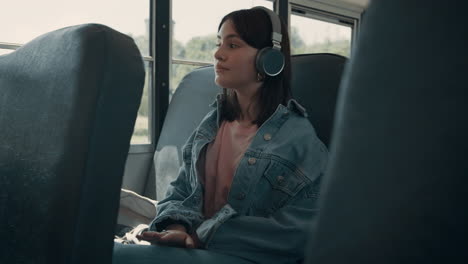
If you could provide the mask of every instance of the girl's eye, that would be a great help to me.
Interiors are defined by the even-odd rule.
[[[235,48],[239,46],[235,44],[230,44],[230,48]]]
[[[220,47],[222,45],[220,43],[216,43],[215,45],[216,47]]]

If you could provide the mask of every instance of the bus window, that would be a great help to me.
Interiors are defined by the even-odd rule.
[[[142,95],[141,102],[138,113],[133,133],[131,140],[131,144],[151,144],[151,139],[149,131],[150,104],[150,91],[149,87],[151,87],[152,77],[152,70],[153,66],[151,61],[145,61],[145,82]]]
[[[352,34],[352,25],[341,23],[339,19],[335,19],[303,11],[294,9],[290,19],[291,23],[291,46],[292,54],[317,53],[333,53],[349,57],[350,53]]]
[[[254,6],[263,6],[273,10],[273,2],[265,0],[226,0],[222,1],[216,0],[202,0],[196,1],[172,0],[172,61],[171,74],[170,95],[172,95],[177,87],[181,79],[189,72],[201,66],[211,65],[214,62],[213,55],[216,49],[216,41],[217,27],[223,16],[234,10],[250,8]]]
[[[3,55],[10,53],[14,51],[13,49],[4,49],[0,48],[0,56]]]
[[[148,116],[149,108],[148,84],[153,81],[151,75],[153,62],[153,58],[150,52],[149,22],[150,8],[150,0],[131,1],[127,0],[104,0],[96,1],[90,0],[72,1],[50,0],[42,0],[40,1],[29,1],[26,9],[21,1],[9,1],[1,6],[3,11],[0,17],[0,25],[11,25],[0,28],[0,56],[9,53],[40,35],[57,29],[74,25],[88,23],[97,23],[106,25],[132,37],[135,41],[143,56],[146,66],[146,75],[145,88],[132,139],[132,144],[150,144]]]

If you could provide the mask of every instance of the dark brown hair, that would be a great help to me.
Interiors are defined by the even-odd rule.
[[[285,65],[283,71],[275,77],[266,76],[260,89],[258,94],[259,112],[253,123],[261,126],[274,112],[279,104],[286,105],[287,101],[292,97],[290,84],[291,76],[290,43],[287,28],[281,20],[281,35],[282,33],[281,50],[285,59]],[[249,45],[259,50],[266,47],[272,47],[271,35],[272,31],[271,21],[269,15],[262,9],[245,9],[232,12],[226,15],[221,21],[218,28],[219,31],[223,23],[228,20],[232,21],[235,29],[243,41]],[[231,91],[227,89],[223,89],[225,99],[222,104],[221,120],[233,121],[237,119],[241,116],[241,110],[235,92]]]

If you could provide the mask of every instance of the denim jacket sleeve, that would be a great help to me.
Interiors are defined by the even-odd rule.
[[[158,203],[156,209],[157,215],[150,225],[150,230],[161,231],[168,225],[176,223],[184,225],[189,233],[203,221],[203,217],[200,210],[197,207],[197,202],[202,198],[200,189],[189,184],[191,162],[190,155],[184,152],[183,157],[184,162],[179,171],[179,174],[175,181],[170,184],[165,198]],[[185,145],[184,149],[190,149],[189,145],[193,142],[194,134],[192,134]]]
[[[316,218],[318,212],[317,205],[318,192],[320,183],[320,177],[314,183],[304,189],[299,193],[283,207],[268,217],[234,215],[227,219],[223,223],[219,225],[206,247],[208,249],[227,254],[234,255],[255,260],[260,263],[296,263],[302,259],[306,242],[309,234],[306,232],[313,224]],[[226,211],[232,210],[228,204],[217,213],[226,215]],[[219,217],[215,215],[214,218]]]

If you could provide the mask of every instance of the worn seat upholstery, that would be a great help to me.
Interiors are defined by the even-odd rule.
[[[131,38],[103,25],[89,24],[64,28],[38,37],[12,53],[0,57],[0,263],[111,263],[113,239],[122,175],[144,83],[144,68],[140,53]]]
[[[202,119],[210,110],[210,104],[221,90],[214,82],[214,72],[213,67],[204,67],[189,73],[182,81],[172,97],[154,156],[154,163],[149,177],[157,177],[156,192],[158,201],[164,198],[167,186],[177,177],[179,168],[182,164],[181,148],[194,129],[198,126]],[[314,126],[319,137],[328,146],[332,126],[337,94],[342,72],[346,61],[345,57],[337,55],[323,53],[292,56],[292,88],[293,96],[307,109],[309,119]],[[147,196],[154,197],[152,193]]]
[[[395,0],[391,1],[372,1],[365,14],[355,49],[345,73],[338,101],[329,168],[323,185],[319,220],[307,251],[309,255],[307,263],[315,264],[412,263],[468,263],[468,205],[466,197],[466,189],[468,185],[468,165],[466,158],[468,147],[468,95],[466,81],[468,70],[467,48],[468,44],[465,13],[468,6],[467,2],[441,1],[416,1]]]

